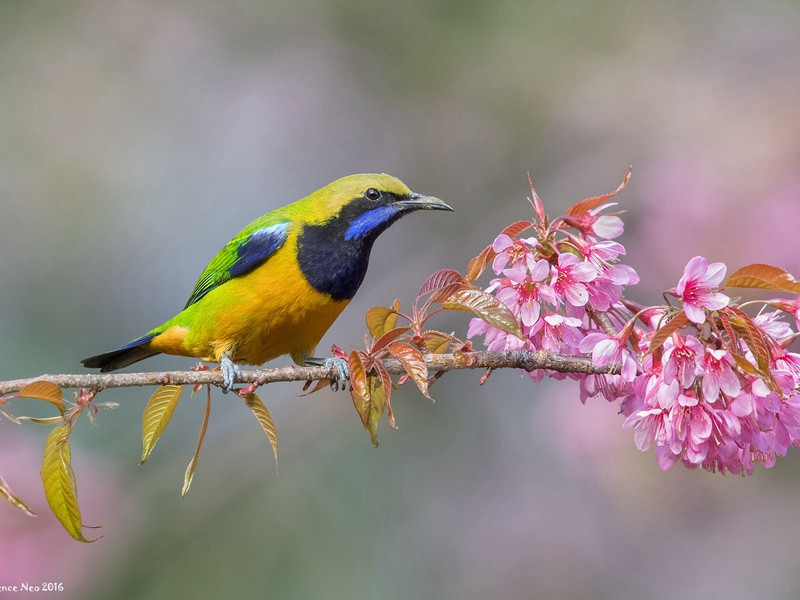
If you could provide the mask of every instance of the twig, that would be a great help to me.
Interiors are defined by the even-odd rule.
[[[619,366],[594,367],[590,358],[553,353],[541,350],[536,352],[520,351],[494,352],[483,351],[453,354],[429,354],[425,356],[429,371],[449,371],[459,369],[491,369],[510,368],[528,371],[546,369],[564,373],[605,374],[619,373]],[[177,371],[171,372],[120,373],[108,374],[73,374],[41,375],[37,377],[0,382],[0,395],[16,392],[32,382],[41,380],[53,383],[63,388],[84,388],[96,390],[111,388],[170,384],[181,385],[204,384],[221,385],[223,377],[221,371]],[[288,366],[272,369],[243,370],[239,383],[254,383],[260,385],[277,382],[320,380],[328,379],[328,370],[321,366],[300,367]],[[384,360],[384,365],[389,373],[397,375],[406,373],[400,362],[394,359]]]

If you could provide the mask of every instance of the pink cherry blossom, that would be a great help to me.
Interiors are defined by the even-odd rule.
[[[538,334],[540,341],[537,347],[553,352],[561,352],[565,343],[572,351],[577,349],[583,336],[579,328],[582,326],[582,321],[577,318],[559,315],[560,314],[551,314],[545,316],[537,322],[536,326],[531,331],[529,335],[532,337]]]
[[[609,239],[615,238],[622,234],[624,230],[624,225],[622,220],[616,215],[599,215],[600,212],[609,207],[616,206],[616,203],[607,203],[577,217],[572,216],[567,220],[570,224],[580,231],[583,236],[593,241],[598,238]]]
[[[726,266],[720,262],[709,264],[706,259],[700,256],[696,256],[689,261],[675,291],[676,295],[682,299],[685,312],[690,321],[699,324],[705,323],[706,315],[703,309],[718,310],[728,305],[730,298],[725,294],[715,291],[725,277],[726,271]]]
[[[706,400],[713,403],[718,399],[720,391],[731,397],[737,396],[741,391],[740,381],[733,371],[732,366],[735,362],[727,350],[706,348],[703,364],[703,379],[702,386],[703,394]]]
[[[626,340],[622,340],[619,335],[611,336],[604,332],[593,332],[586,335],[579,344],[579,350],[583,353],[591,353],[593,365],[602,366],[613,364],[621,364],[621,369],[620,375],[624,381],[633,381],[637,372],[637,361],[629,347]]]
[[[589,301],[589,295],[585,283],[593,281],[599,274],[596,268],[590,263],[581,261],[577,256],[569,253],[563,253],[558,256],[558,264],[552,267],[552,282],[550,286],[557,298],[563,298],[574,306],[583,306]]]
[[[683,336],[676,332],[665,345],[665,350],[663,356],[663,364],[664,382],[669,383],[676,379],[682,387],[687,388],[693,384],[696,376],[702,374],[702,364],[704,352],[702,344],[692,335]]]
[[[492,264],[492,268],[496,275],[502,273],[509,263],[513,266],[519,264],[525,267],[533,268],[534,254],[533,250],[537,242],[536,238],[520,239],[513,239],[505,233],[501,233],[494,241],[492,245],[492,250],[497,253]]]

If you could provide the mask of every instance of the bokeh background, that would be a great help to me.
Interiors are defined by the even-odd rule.
[[[353,303],[322,342],[348,348],[361,343],[365,310],[400,297],[407,304],[426,275],[443,266],[461,268],[507,223],[528,216],[526,170],[553,216],[578,199],[614,189],[630,163],[635,175],[619,200],[627,210],[624,242],[644,282],[630,293],[637,302],[657,302],[695,253],[736,266],[766,261],[800,274],[800,4],[781,0],[708,2],[419,0],[169,1],[0,2],[0,377],[81,371],[77,361],[142,333],[180,309],[207,259],[245,223],[346,173],[384,170],[453,204],[455,214],[415,214],[385,233],[376,246],[367,280]],[[747,479],[684,470],[660,472],[652,455],[638,452],[613,407],[600,400],[581,406],[574,383],[532,383],[512,372],[497,373],[481,388],[477,371],[448,375],[434,387],[435,405],[406,388],[393,398],[399,429],[381,428],[381,448],[373,449],[346,394],[325,391],[300,399],[298,385],[276,384],[261,391],[278,425],[282,455],[277,475],[263,433],[242,403],[218,393],[193,488],[184,500],[178,494],[203,413],[200,399],[184,399],[148,464],[139,468],[141,412],[149,390],[105,392],[99,399],[121,403],[75,431],[73,453],[85,523],[102,525],[103,540],[85,546],[69,539],[46,508],[37,472],[46,430],[0,422],[0,472],[40,515],[35,520],[0,504],[0,584],[63,582],[58,598],[505,599],[793,599],[800,596],[800,456],[795,453]],[[186,367],[189,360],[162,357],[141,365],[149,369]],[[441,320],[438,326],[465,333],[467,318]],[[20,400],[16,412],[36,409]]]

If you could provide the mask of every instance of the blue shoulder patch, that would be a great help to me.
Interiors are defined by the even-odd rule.
[[[356,219],[351,222],[345,233],[344,239],[348,241],[365,237],[371,232],[382,225],[386,224],[390,220],[398,214],[399,209],[392,205],[384,205],[365,212]]]
[[[237,250],[237,259],[229,269],[230,276],[235,277],[245,274],[255,268],[280,248],[286,242],[289,223],[280,223],[253,232]]]

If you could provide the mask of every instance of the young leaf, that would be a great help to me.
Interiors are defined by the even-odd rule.
[[[621,184],[612,192],[604,195],[588,198],[573,205],[568,209],[566,214],[575,217],[580,216],[600,206],[613,197],[625,188],[631,176],[632,167],[629,167]]]
[[[45,381],[36,381],[25,386],[18,392],[18,396],[22,397],[38,399],[48,402],[56,406],[63,415],[65,408],[61,388],[55,384]]]
[[[528,229],[533,226],[532,222],[526,220],[522,220],[511,224],[504,228],[501,233],[507,235],[512,238],[519,236],[520,234]]]
[[[673,333],[685,327],[689,326],[690,322],[684,311],[681,311],[655,332],[651,340],[647,354],[652,354],[658,350]]]
[[[367,355],[358,350],[353,350],[348,357],[348,364],[350,372],[351,394],[362,396],[366,395],[368,391],[367,380],[367,372],[365,364],[370,359]]]
[[[376,365],[376,369],[381,382],[382,388],[385,395],[385,401],[389,423],[392,428],[396,428],[396,422],[392,410],[390,401],[393,385],[390,375],[381,362],[377,360]]]
[[[367,326],[373,338],[377,340],[387,332],[395,328],[398,316],[394,310],[390,308],[382,306],[376,306],[368,310],[365,316]]]
[[[16,417],[18,421],[29,421],[37,424],[44,425],[52,425],[64,422],[64,417],[60,416],[41,418],[25,416]]]
[[[380,376],[370,375],[367,378],[367,383],[364,394],[360,394],[352,393],[355,407],[361,418],[364,428],[369,432],[371,440],[374,446],[378,446],[377,432],[378,424],[386,406],[387,396],[383,386]]]
[[[430,275],[422,285],[418,292],[418,298],[430,292],[440,290],[454,284],[459,284],[463,287],[469,287],[468,281],[458,272],[452,269],[442,269]]]
[[[399,360],[409,376],[415,383],[423,395],[429,398],[428,391],[428,371],[424,356],[416,347],[404,342],[396,342],[389,345],[389,350],[394,357]]]
[[[493,260],[496,255],[496,253],[491,246],[487,246],[475,257],[469,263],[465,277],[469,281],[473,281],[479,278],[489,263]]]
[[[370,362],[369,356],[358,350],[353,350],[349,357],[349,361],[351,381],[351,395],[355,408],[358,413],[365,428],[370,434],[373,445],[378,446],[377,433],[377,425],[385,407],[387,394],[383,389],[382,377],[368,374],[366,365]]]
[[[780,268],[765,264],[751,264],[739,269],[729,276],[726,287],[759,289],[796,293],[800,293],[800,283],[789,273]]]
[[[40,474],[44,487],[46,498],[51,509],[64,528],[74,539],[84,542],[89,542],[95,540],[87,540],[82,533],[83,526],[77,499],[77,490],[74,473],[71,466],[71,454],[68,439],[71,430],[69,424],[64,424],[53,429],[46,441]]]
[[[243,397],[244,402],[251,410],[264,431],[271,445],[273,451],[276,470],[278,465],[278,441],[276,429],[272,418],[267,408],[256,394],[252,393]]]
[[[0,498],[4,499],[21,510],[29,516],[34,517],[37,515],[15,495],[8,484],[1,475],[0,478]]]
[[[177,385],[165,385],[158,388],[150,399],[144,411],[142,423],[142,431],[143,451],[140,464],[145,462],[168,424],[177,405],[183,388]]]
[[[762,375],[766,375],[770,373],[769,367],[771,360],[771,354],[768,341],[763,333],[747,314],[740,309],[735,307],[729,306],[721,310],[726,312],[732,326],[736,331],[744,340],[756,359],[757,366]]]
[[[490,294],[478,289],[463,289],[453,294],[442,303],[443,308],[450,310],[460,310],[474,313],[488,324],[498,329],[517,336],[521,339],[523,338],[517,319],[510,309]]]
[[[207,401],[203,420],[195,452],[187,467],[184,477],[184,482],[180,496],[184,497],[190,488],[197,465],[199,457],[199,453],[206,433],[210,415],[211,401],[210,387],[207,385]]]
[[[422,337],[426,348],[429,353],[436,354],[442,354],[446,352],[448,347],[453,341],[453,336],[445,333],[434,330],[428,330],[422,333]]]
[[[401,327],[398,327],[383,334],[374,344],[371,351],[374,356],[377,351],[383,348],[411,329],[410,326],[405,326]]]

